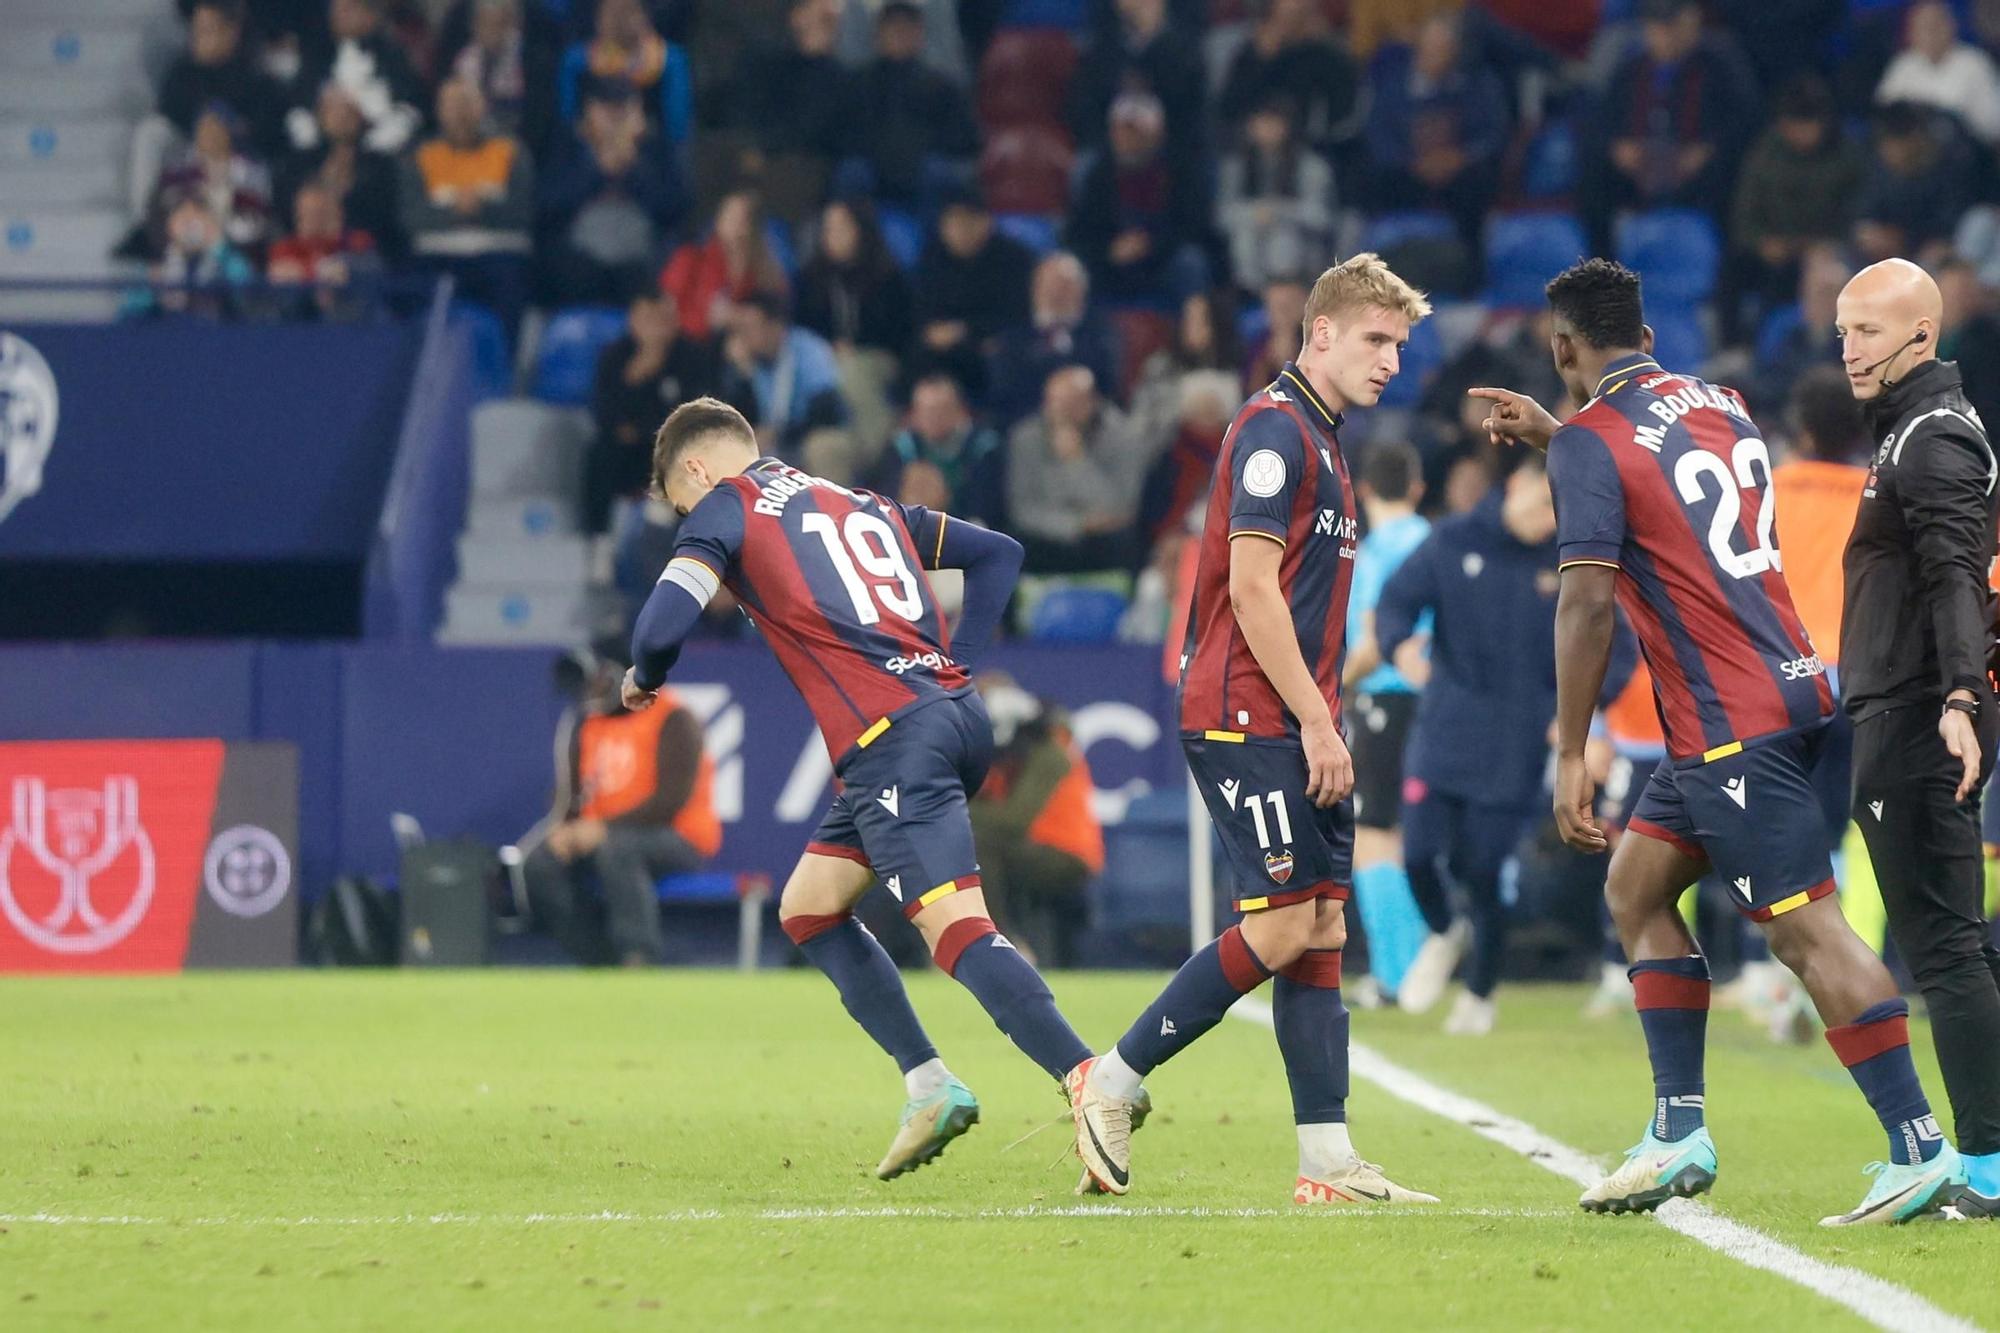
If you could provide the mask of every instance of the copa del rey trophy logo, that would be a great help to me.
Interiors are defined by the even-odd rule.
[[[101,788],[48,788],[39,776],[17,776],[12,785],[9,824],[0,834],[0,911],[23,937],[47,951],[71,954],[91,954],[110,948],[130,934],[144,916],[155,892],[155,851],[140,818],[138,781],[132,775],[106,775]]]

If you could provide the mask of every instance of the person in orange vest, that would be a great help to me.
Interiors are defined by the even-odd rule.
[[[993,719],[998,753],[991,772],[970,806],[974,836],[988,904],[998,925],[1040,966],[1061,968],[1075,965],[1075,938],[1087,923],[1086,885],[1104,868],[1103,830],[1092,808],[1093,780],[1062,709],[1033,697],[1002,672],[984,673],[975,683]]]
[[[565,714],[559,735],[556,805],[543,838],[526,857],[523,869],[533,914],[578,963],[644,966],[661,961],[662,939],[656,885],[662,876],[696,870],[719,851],[723,835],[712,797],[713,765],[704,750],[700,722],[669,689],[646,711],[628,712],[618,698],[625,662],[581,652],[566,657],[557,670],[579,694],[578,706]]]

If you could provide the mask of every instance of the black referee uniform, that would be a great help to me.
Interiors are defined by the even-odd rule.
[[[1950,692],[1969,689],[1977,702],[1983,785],[1992,767],[2000,714],[1987,673],[1987,648],[1991,635],[1987,574],[1995,555],[2000,469],[1982,423],[1964,396],[1956,365],[1925,360],[1863,407],[1876,450],[1844,561],[1844,606],[1840,667],[1844,705],[1855,724],[1853,816],[1862,829],[1882,893],[1892,936],[1927,1002],[1961,1152],[1976,1156],[2000,1151],[2000,961],[1984,919],[1979,787],[1965,804],[1954,799],[1964,769],[1938,734],[1939,715]]]

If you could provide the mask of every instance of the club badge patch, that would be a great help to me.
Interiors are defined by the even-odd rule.
[[[1279,854],[1266,854],[1264,859],[1267,872],[1275,883],[1282,885],[1290,880],[1294,867],[1294,857],[1289,851]]]

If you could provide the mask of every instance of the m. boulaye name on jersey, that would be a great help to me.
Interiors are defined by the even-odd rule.
[[[969,676],[951,654],[950,635],[925,572],[942,543],[946,516],[920,506],[902,505],[867,491],[847,489],[766,457],[740,475],[726,479],[696,506],[682,525],[675,558],[700,561],[739,599],[810,706],[835,762],[902,712],[924,701],[969,689]]]
[[[1731,390],[1663,370],[1650,357],[1634,356],[1611,362],[1596,395],[1551,441],[1548,462],[1562,563],[1614,566],[1619,600],[1638,634],[1652,675],[1670,755],[1678,762],[1700,761],[1759,739],[1815,726],[1832,713],[1833,701],[1823,665],[1794,607],[1775,540],[1770,455],[1740,396]]]

